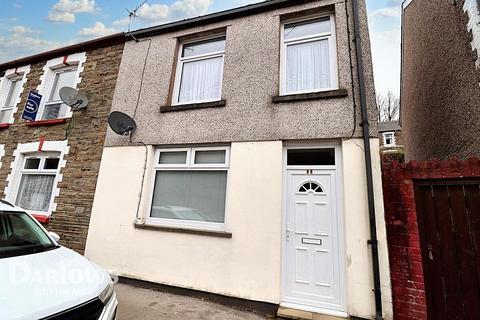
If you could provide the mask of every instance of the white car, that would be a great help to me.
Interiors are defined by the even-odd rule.
[[[112,280],[108,273],[79,254],[57,244],[59,237],[53,233],[49,233],[30,215],[20,208],[12,205],[6,201],[0,200],[0,320],[54,320],[67,319],[90,320],[111,320],[115,319],[118,304]]]

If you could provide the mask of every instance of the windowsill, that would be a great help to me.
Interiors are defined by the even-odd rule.
[[[318,92],[295,94],[276,96],[272,97],[272,102],[275,103],[294,102],[298,101],[315,100],[320,99],[335,98],[344,97],[348,96],[348,91],[345,89],[337,89],[333,90]]]
[[[160,112],[162,113],[179,111],[190,110],[208,108],[222,107],[226,106],[226,100],[218,100],[220,101],[205,102],[201,103],[183,104],[177,105],[161,106],[160,108]]]
[[[199,229],[194,229],[179,227],[165,226],[149,224],[144,224],[134,223],[135,228],[141,229],[154,230],[179,233],[199,235],[206,236],[218,237],[223,238],[232,238],[232,233],[224,231],[207,230]]]
[[[10,124],[11,123],[0,123],[0,131],[1,129],[5,129],[9,128]]]
[[[50,119],[46,120],[28,121],[27,120],[26,125],[29,126],[35,127],[40,126],[48,126],[57,124],[61,124],[66,123],[67,118],[62,118],[58,119]]]

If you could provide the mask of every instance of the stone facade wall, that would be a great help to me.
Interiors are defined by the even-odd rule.
[[[455,1],[435,0],[427,1],[417,0],[410,3],[404,12],[403,35],[402,89],[401,98],[402,105],[401,116],[402,127],[405,136],[406,158],[420,161],[435,158],[444,159],[454,155],[463,158],[480,155],[480,110],[479,106],[480,96],[480,70],[476,68],[477,53],[471,49],[472,34],[469,30],[469,15],[463,11],[464,0]]]
[[[55,199],[58,208],[53,213],[51,222],[46,226],[48,230],[58,233],[61,238],[61,244],[82,253],[85,247],[91,211],[107,126],[107,117],[110,111],[118,72],[123,50],[123,44],[95,49],[86,52],[87,59],[84,65],[84,70],[80,75],[81,81],[77,89],[86,93],[90,103],[86,109],[74,112],[73,117],[64,123],[35,127],[27,126],[21,116],[29,91],[36,89],[39,84],[45,62],[31,65],[31,72],[27,75],[27,79],[15,119],[15,123],[0,131],[0,144],[5,144],[5,152],[0,170],[0,190],[4,190],[7,184],[7,177],[11,171],[10,165],[14,159],[13,153],[19,143],[38,142],[42,136],[47,141],[68,140],[69,152],[65,158],[67,167],[60,169],[64,179],[58,185],[61,193]]]

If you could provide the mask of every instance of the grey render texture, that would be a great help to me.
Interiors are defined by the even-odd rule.
[[[197,143],[224,143],[244,141],[299,140],[316,139],[335,139],[361,136],[359,96],[355,52],[351,1],[325,0],[310,1],[306,0],[292,6],[173,32],[160,34],[126,43],[119,74],[112,109],[124,112],[135,117],[138,127],[132,140],[154,145],[173,145]],[[312,11],[335,13],[338,60],[339,88],[349,91],[346,97],[278,103],[272,103],[272,97],[279,95],[280,35],[282,18],[293,13],[308,13]],[[226,106],[222,107],[160,113],[160,107],[168,105],[175,71],[176,54],[180,38],[226,27],[226,45],[222,97],[226,102]],[[363,47],[367,102],[371,127],[371,136],[377,136],[375,97],[365,1],[360,0],[361,34]],[[127,145],[128,138],[117,136],[110,129],[107,134],[106,146]],[[142,72],[146,60],[142,86]],[[349,52],[349,38],[352,52]]]
[[[466,11],[465,1],[423,0],[413,0],[405,9],[403,15],[403,37],[401,107],[401,119],[406,150],[405,149],[406,160],[425,160],[433,158],[445,159],[454,156],[466,158],[480,154],[480,71],[476,67],[477,53],[472,48],[473,35],[468,23],[474,14],[478,15],[478,9]],[[467,5],[479,6],[477,1],[467,1]]]

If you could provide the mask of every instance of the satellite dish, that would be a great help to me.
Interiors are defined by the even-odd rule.
[[[114,112],[111,112],[108,118],[108,123],[110,127],[116,134],[121,135],[127,136],[131,134],[131,132],[135,131],[137,127],[136,123],[135,122],[131,117],[124,113],[116,111],[112,111]]]
[[[73,109],[77,110],[85,108],[88,104],[88,99],[85,94],[73,88],[69,87],[62,87],[59,92],[60,97],[63,102]]]

